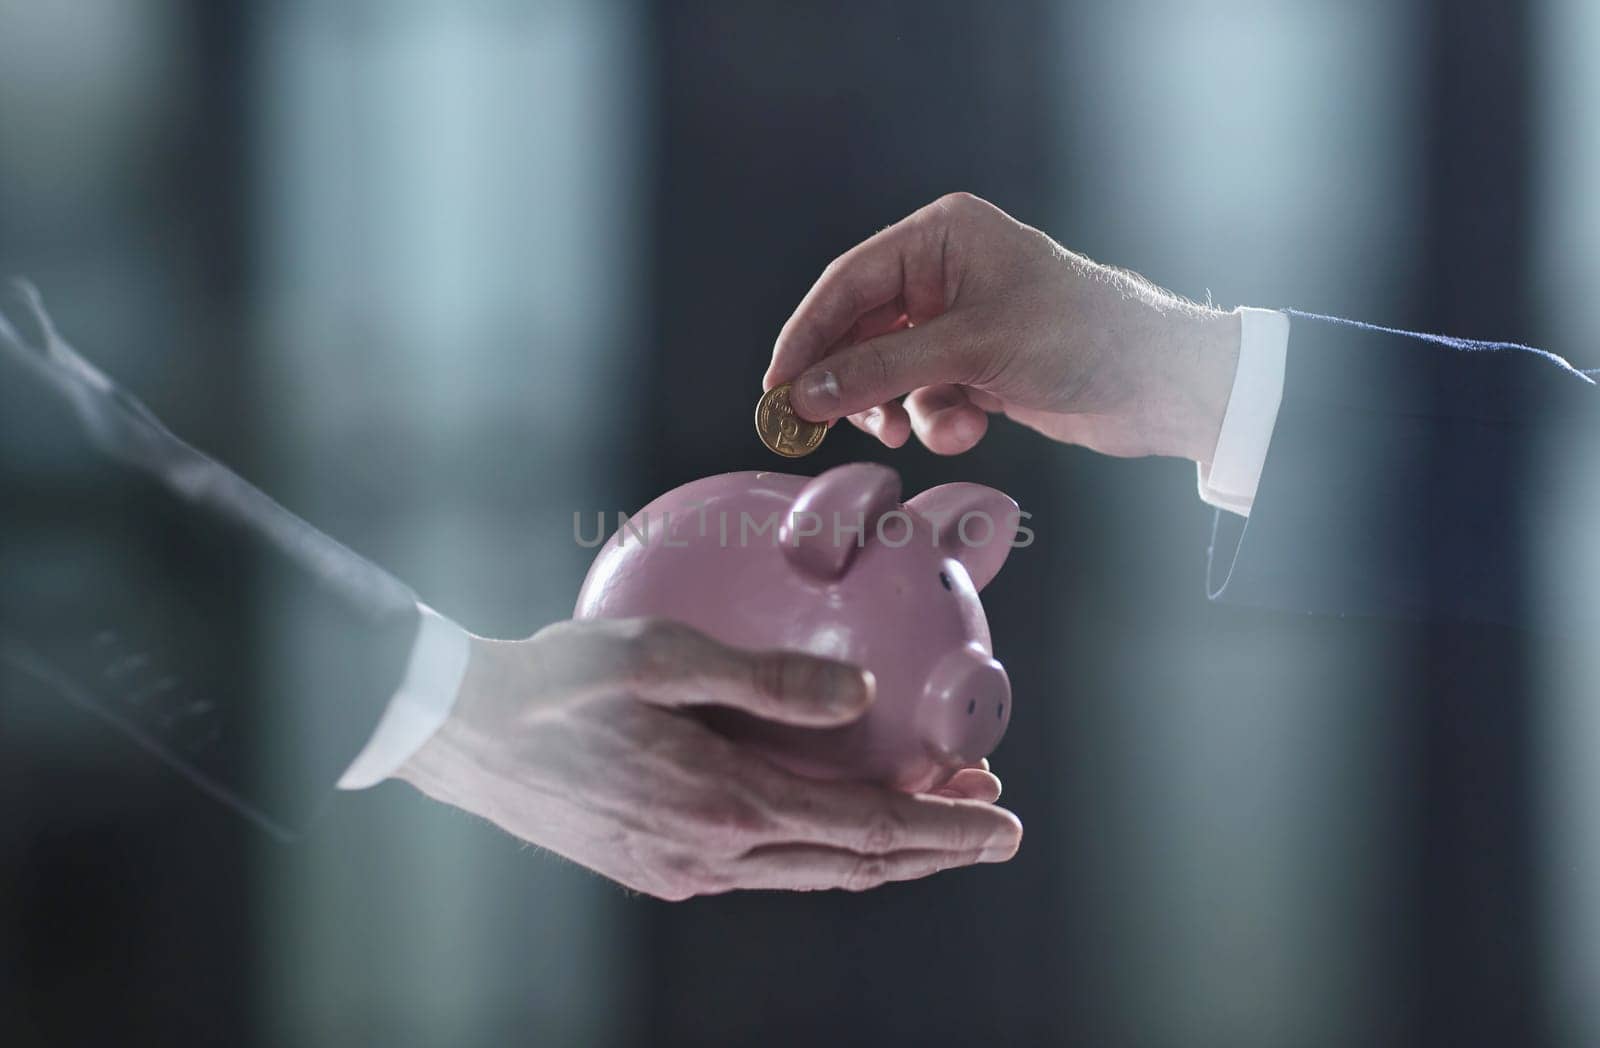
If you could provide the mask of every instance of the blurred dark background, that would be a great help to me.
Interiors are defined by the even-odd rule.
[[[771,465],[749,424],[772,338],[824,264],[865,236],[947,191],[971,190],[1078,250],[1218,305],[1290,306],[1418,329],[1533,342],[1598,366],[1600,259],[1600,10],[1583,0],[1009,3],[279,2],[0,2],[0,272],[31,277],[69,340],[148,401],[168,423],[479,633],[518,637],[568,613],[589,558],[572,540],[573,511],[630,510],[694,476]],[[1089,1044],[1100,1045],[1597,1044],[1600,1035],[1600,676],[1593,651],[1550,650],[1513,631],[1294,618],[1207,605],[1202,577],[1211,519],[1183,462],[1103,460],[998,424],[979,450],[958,460],[881,449],[843,428],[800,471],[871,457],[900,468],[910,490],[961,478],[1001,486],[1033,514],[1036,534],[984,596],[1019,702],[996,766],[1029,833],[1017,860],[857,896],[740,895],[668,905],[637,897],[396,784],[337,798],[302,841],[281,846],[79,711],[0,698],[0,1043],[31,1044]],[[260,608],[219,609],[214,628],[242,677],[291,701],[309,660],[338,657],[271,616]],[[95,510],[12,487],[3,512],[92,520]],[[267,730],[262,754],[290,761],[295,739]],[[161,570],[202,570],[174,549]],[[112,555],[85,575],[132,569]]]

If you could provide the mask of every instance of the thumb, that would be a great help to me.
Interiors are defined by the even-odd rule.
[[[873,700],[874,682],[870,672],[836,661],[788,651],[748,652],[724,646],[704,637],[704,647],[679,663],[684,672],[658,674],[639,683],[642,696],[657,704],[673,706],[716,705],[739,710],[767,720],[799,726],[829,727],[848,723],[862,715]]]
[[[713,701],[777,722],[801,726],[829,727],[850,723],[865,713],[875,697],[875,680],[869,671],[844,663],[793,652],[761,652],[744,657],[745,665],[725,680],[709,680],[711,694],[721,696]]]
[[[950,316],[943,316],[922,325],[898,331],[843,349],[824,358],[795,378],[790,394],[791,405],[803,419],[826,422],[878,406],[921,387],[962,381],[958,326]]]

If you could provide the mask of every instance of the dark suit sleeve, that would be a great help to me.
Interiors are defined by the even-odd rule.
[[[1573,478],[1600,467],[1600,390],[1593,377],[1553,355],[1530,347],[1419,335],[1292,312],[1283,401],[1249,520],[1219,511],[1209,557],[1209,590],[1214,600],[1283,610],[1529,625],[1528,554],[1552,521],[1583,510],[1575,501]]]
[[[366,740],[402,676],[420,621],[413,594],[392,577],[301,521],[229,470],[173,436],[144,407],[64,345],[38,309],[33,332],[0,317],[0,653],[0,695],[7,703],[68,702],[117,727],[206,790],[283,836],[301,827]],[[297,708],[316,711],[291,727],[274,707],[285,699],[270,682],[283,680],[259,638],[273,631],[325,639],[338,658],[317,660],[313,678],[298,678]]]

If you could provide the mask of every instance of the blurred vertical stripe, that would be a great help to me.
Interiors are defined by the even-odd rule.
[[[631,430],[609,385],[639,349],[640,282],[632,264],[640,232],[638,70],[640,15],[632,4],[557,0],[532,4],[428,0],[401,4],[272,4],[259,9],[262,308],[264,418],[276,456],[273,490],[320,525],[349,539],[412,584],[425,600],[478,634],[517,637],[567,615],[589,557],[570,540],[573,510],[620,507]],[[267,948],[258,1011],[277,1041],[296,1044],[606,1043],[624,1032],[630,966],[614,910],[623,899],[614,887],[392,784],[334,802],[320,830],[296,849],[267,852]],[[282,694],[295,696],[298,669],[339,651],[273,616],[265,609],[277,656],[266,660]],[[284,711],[278,757],[289,763],[305,744],[302,711]]]
[[[1086,912],[1080,969],[1091,974],[1079,993],[1097,1001],[1094,1028],[1107,1043],[1262,1045],[1375,1043],[1390,1035],[1403,1003],[1405,964],[1392,929],[1404,862],[1390,790],[1397,779],[1396,653],[1381,634],[1209,606],[1197,597],[1211,512],[1197,503],[1192,465],[1165,463],[1112,497],[1100,497],[1089,478],[1067,507],[1084,549],[1141,548],[1109,581],[1102,608],[1081,627],[1094,639],[1064,652],[1059,675],[1076,681],[1084,718],[1074,731],[1099,739],[1097,778],[1072,790],[1067,823],[1046,831],[1086,874],[1100,905]],[[1421,113],[1413,83],[1418,41],[1417,13],[1403,4],[1337,0],[1284,4],[1134,0],[1112,6],[1073,5],[1062,24],[1062,180],[1051,231],[1071,248],[1135,270],[1188,297],[1222,306],[1303,307],[1368,318],[1396,316],[1417,261]],[[1171,592],[1152,596],[1147,575],[1160,571],[1177,580]],[[1187,543],[1171,541],[1182,520],[1192,520]]]
[[[1547,532],[1530,536],[1535,556],[1535,613],[1567,627],[1577,643],[1549,634],[1531,662],[1538,693],[1535,766],[1540,770],[1538,823],[1542,880],[1542,986],[1554,1044],[1577,1046],[1600,1043],[1600,840],[1600,644],[1600,481],[1600,448],[1550,448],[1546,466],[1561,471],[1553,480],[1571,493],[1566,515],[1550,519]],[[1529,262],[1536,344],[1567,357],[1579,369],[1600,369],[1600,63],[1600,7],[1587,0],[1541,0],[1535,7],[1537,109],[1534,115],[1538,206]]]

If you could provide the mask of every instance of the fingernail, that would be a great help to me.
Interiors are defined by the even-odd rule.
[[[870,705],[875,699],[876,683],[874,674],[869,670],[863,669],[859,671],[861,686],[859,704],[863,708]]]
[[[866,429],[872,434],[877,435],[882,423],[882,411],[878,408],[873,408],[865,412],[862,418],[862,422]]]
[[[983,853],[986,857],[984,861],[1004,861],[1014,855],[1020,847],[1022,835],[1020,827],[1004,831],[990,839],[983,849]]]
[[[839,402],[840,388],[836,377],[831,371],[824,370],[809,372],[801,376],[796,385],[796,392],[803,402],[808,414],[815,416],[833,418]]]
[[[979,861],[985,863],[994,863],[1007,861],[1016,855],[1020,841],[1007,846],[985,848],[980,854]]]
[[[864,711],[871,703],[875,688],[875,679],[870,671],[844,669],[845,677],[833,691],[833,705],[839,712],[852,714]]]

